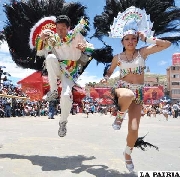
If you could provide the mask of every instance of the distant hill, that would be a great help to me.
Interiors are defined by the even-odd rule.
[[[116,72],[114,76],[113,74],[113,77],[110,78],[107,84],[103,84],[99,82],[100,83],[88,83],[87,85],[94,87],[111,87],[118,81],[119,77],[118,75],[120,74],[116,74],[119,72]],[[147,78],[153,78],[153,79],[156,83],[156,81],[157,76],[159,80],[158,82],[163,85],[166,85],[167,81],[167,76],[165,75],[152,73],[146,72],[144,78],[145,76],[145,81],[149,79]]]
[[[158,77],[159,78],[159,82],[167,82],[167,75],[156,74],[154,73],[147,73],[149,72],[145,73],[145,81],[147,77],[157,78]]]

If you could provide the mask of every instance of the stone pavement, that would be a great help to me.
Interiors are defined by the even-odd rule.
[[[124,121],[120,131],[116,131],[112,129],[111,125],[114,119],[110,115],[90,114],[88,119],[85,114],[79,114],[75,115],[70,115],[67,127],[68,131],[66,137],[62,138],[57,136],[59,118],[57,117],[51,120],[46,117],[0,118],[0,177],[84,177],[136,177],[138,171],[176,171],[180,170],[180,119],[175,119],[171,118],[167,122],[162,115],[157,115],[157,118],[142,117],[140,127],[139,136],[143,136],[149,132],[149,133],[145,138],[145,140],[159,147],[159,152],[154,149],[149,149],[144,152],[142,150],[135,148],[132,155],[135,166],[135,172],[131,174],[126,170],[123,155],[123,150],[126,144],[127,126],[127,120]]]

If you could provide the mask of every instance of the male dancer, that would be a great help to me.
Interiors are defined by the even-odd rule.
[[[53,37],[59,43],[56,45],[47,53],[46,58],[46,67],[48,72],[48,76],[50,87],[50,92],[48,92],[46,100],[49,101],[53,99],[58,97],[57,84],[57,79],[60,78],[62,88],[60,101],[61,109],[61,115],[59,125],[60,125],[58,133],[59,137],[64,137],[67,131],[66,127],[67,121],[72,105],[72,88],[75,84],[74,79],[77,75],[77,61],[84,56],[81,52],[84,52],[88,45],[85,39],[81,34],[77,27],[69,34],[71,21],[69,17],[65,15],[61,15],[56,18],[56,31],[57,35]],[[40,40],[45,42],[50,36],[50,32],[46,30],[40,34]]]

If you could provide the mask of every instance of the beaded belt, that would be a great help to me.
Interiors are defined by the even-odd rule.
[[[144,85],[142,84],[132,84],[125,81],[119,80],[119,82],[118,80],[114,86],[114,88],[125,88],[129,89],[133,91],[135,96],[134,100],[136,103],[137,104],[143,104],[144,90]]]

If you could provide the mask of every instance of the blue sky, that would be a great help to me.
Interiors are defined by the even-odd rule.
[[[180,48],[176,46],[172,46],[165,50],[161,52],[149,56],[146,62],[146,66],[150,66],[150,72],[153,73],[162,74],[166,74],[166,70],[171,64],[172,66],[172,55],[175,53],[180,52]],[[18,67],[15,64],[11,59],[11,57],[8,52],[8,49],[7,44],[3,43],[0,47],[0,65],[5,65],[8,67],[7,68],[3,70],[6,71],[10,73],[13,77],[9,78],[15,82],[30,74],[35,71],[27,69],[26,70]],[[94,16],[101,13],[105,4],[105,0],[97,0],[96,3],[94,1],[86,0],[74,0],[74,2],[79,2],[88,7],[87,9],[87,13],[90,18],[90,27],[91,31],[88,34],[87,40],[91,43],[93,43],[95,48],[100,48],[103,46],[101,42],[94,38],[90,40],[89,37],[94,33],[93,24],[93,20]],[[98,82],[102,78],[102,74],[104,69],[104,65],[102,64],[97,64],[95,60],[92,60],[81,77],[80,81],[83,87],[83,85],[88,82]],[[113,54],[116,54],[121,52],[122,51],[122,47],[120,43],[120,39],[113,39],[105,37],[104,39],[107,44],[112,46],[113,50]],[[6,0],[0,0],[0,30],[2,30],[5,23],[5,15],[3,11],[3,7],[2,6],[4,2],[9,2]],[[176,0],[176,5],[180,7],[180,1]],[[141,43],[137,46],[140,47],[144,45],[145,44]],[[115,72],[117,72],[119,68],[117,68]],[[70,0],[65,1],[70,3]]]

